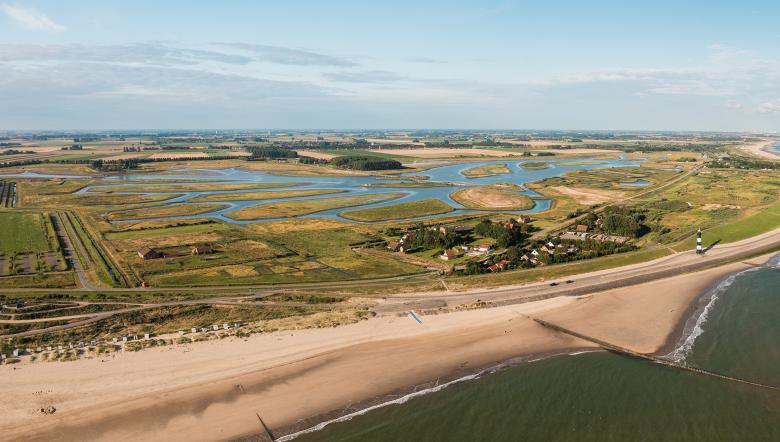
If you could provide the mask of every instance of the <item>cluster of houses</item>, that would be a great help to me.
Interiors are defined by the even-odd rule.
[[[549,241],[537,249],[533,249],[530,253],[525,254],[520,257],[520,260],[534,265],[538,264],[540,255],[544,253],[551,256],[558,250],[562,250],[564,246],[561,243],[557,244],[552,241]],[[569,245],[564,252],[565,254],[570,255],[578,252],[579,250],[575,245]]]
[[[587,240],[603,242],[610,242],[623,243],[629,240],[629,238],[623,236],[603,234],[604,233],[597,233],[589,232],[589,226],[584,224],[577,224],[574,231],[567,231],[560,234],[560,237],[564,239],[577,240]],[[600,226],[604,223],[602,218],[598,218],[595,222],[596,226]]]
[[[157,251],[149,247],[143,247],[136,252],[141,259],[146,260],[164,258],[165,254]],[[210,246],[203,245],[199,246],[195,246],[191,248],[191,255],[201,255],[210,254],[214,253],[214,249]]]
[[[461,245],[444,251],[439,257],[441,259],[445,261],[455,259],[465,254],[474,257],[474,256],[487,255],[493,251],[493,246],[490,244],[480,244],[475,246]]]
[[[397,241],[389,241],[386,248],[394,252],[406,253],[410,249],[411,237],[415,232],[407,232]],[[449,226],[427,227],[431,230],[436,230],[443,234],[451,233],[464,236],[473,233],[473,227],[462,225],[459,226],[449,227]]]

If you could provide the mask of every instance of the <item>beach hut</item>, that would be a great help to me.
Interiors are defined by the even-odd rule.
[[[219,326],[217,325],[213,325],[212,328],[214,331],[218,331],[219,330]]]
[[[192,327],[191,329],[191,333],[193,334],[197,333],[197,329],[196,327]]]

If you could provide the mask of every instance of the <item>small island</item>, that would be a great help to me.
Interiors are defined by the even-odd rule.
[[[488,164],[464,170],[462,173],[465,177],[470,178],[477,178],[500,175],[501,174],[510,174],[511,172],[506,164]]]
[[[458,190],[451,194],[451,198],[466,208],[478,210],[509,210],[513,211],[530,209],[534,207],[534,203],[532,199],[526,195],[519,193],[525,190],[521,187],[513,184],[496,184],[492,185],[466,188]]]

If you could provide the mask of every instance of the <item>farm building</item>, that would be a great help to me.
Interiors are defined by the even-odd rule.
[[[191,251],[192,255],[197,255],[210,254],[214,253],[214,251],[212,247],[208,246],[194,246]]]
[[[144,247],[144,248],[139,249],[137,253],[140,258],[145,260],[161,258],[162,256],[160,253],[148,247]]]
[[[449,249],[443,252],[439,257],[440,259],[445,260],[449,260],[456,259],[460,254],[458,250],[453,248],[454,249]]]

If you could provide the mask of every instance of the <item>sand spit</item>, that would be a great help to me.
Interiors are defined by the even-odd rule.
[[[764,140],[759,142],[748,144],[739,147],[740,148],[756,156],[769,159],[780,160],[780,154],[772,149],[773,145],[779,142],[776,140]]]

